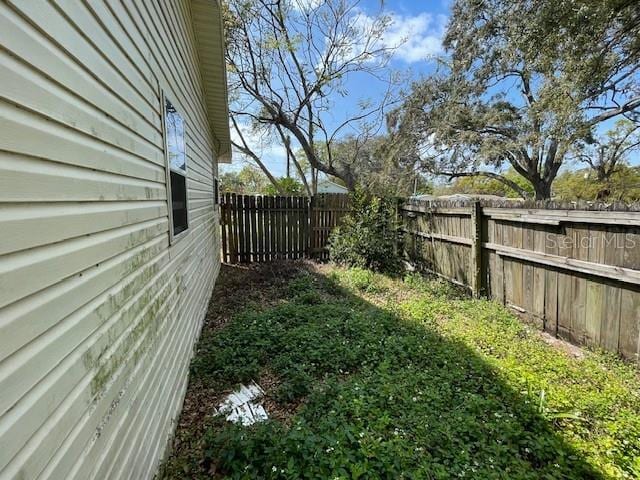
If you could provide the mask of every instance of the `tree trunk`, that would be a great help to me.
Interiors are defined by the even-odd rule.
[[[286,170],[286,176],[287,178],[291,178],[290,170],[291,158],[291,149],[290,145],[291,145],[290,137],[286,136],[284,139],[286,150],[287,157]]]
[[[356,188],[356,182],[354,177],[350,174],[345,174],[343,178],[342,179],[345,183],[346,188],[351,192],[354,192]]]
[[[317,195],[318,181],[318,171],[315,167],[311,166],[312,188],[312,195]]]
[[[551,186],[552,180],[548,181],[543,179],[540,179],[531,183],[534,185],[535,197],[536,200],[547,200],[551,198]]]

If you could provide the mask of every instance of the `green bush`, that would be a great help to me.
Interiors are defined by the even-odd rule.
[[[397,231],[396,207],[393,199],[376,197],[359,190],[352,195],[352,211],[346,216],[342,225],[334,230],[329,241],[330,258],[335,263],[348,266],[369,269],[380,272],[391,273],[398,273],[402,268],[402,263],[397,251],[396,245]]]

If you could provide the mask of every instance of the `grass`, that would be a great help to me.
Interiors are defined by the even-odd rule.
[[[398,280],[365,271],[292,263],[287,266],[224,270],[192,366],[190,384],[175,439],[173,454],[161,468],[163,478],[314,479],[424,479],[469,478],[485,479],[640,478],[640,397],[637,370],[605,354],[590,351],[578,358],[544,341],[541,335],[494,302],[470,299],[449,284],[412,275]],[[224,394],[240,382],[256,379],[267,391],[266,406],[272,420],[247,428],[229,424],[215,415],[215,407]]]

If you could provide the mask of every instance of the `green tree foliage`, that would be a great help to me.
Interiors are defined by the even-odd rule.
[[[639,58],[640,40],[640,10],[634,0],[541,0],[537,1],[507,0],[455,0],[444,44],[448,54],[435,74],[415,84],[409,100],[391,116],[390,123],[395,132],[395,148],[414,151],[428,171],[454,178],[481,175],[501,181],[524,196],[528,193],[504,176],[494,172],[510,167],[532,184],[537,199],[549,198],[553,181],[576,142],[591,138],[598,124],[622,115],[633,116],[640,106]]]
[[[472,176],[455,179],[450,185],[435,190],[438,195],[446,195],[459,193],[464,194],[473,194],[494,195],[511,198],[521,196],[521,192],[515,190],[500,180],[483,176]],[[534,194],[533,187],[527,180],[512,169],[503,174],[504,177],[517,184],[521,189],[525,191],[531,196]]]
[[[376,136],[364,142],[355,137],[349,137],[335,143],[333,150],[335,158],[348,158],[353,168],[354,176],[357,185],[374,195],[381,196],[405,197],[413,194],[415,189],[417,193],[432,193],[432,186],[425,176],[416,170],[414,162],[400,156],[399,152],[391,152],[386,148],[388,139],[384,136]],[[337,178],[337,183],[344,184],[341,180]]]
[[[576,147],[576,158],[586,164],[592,169],[598,182],[606,182],[617,172],[627,164],[631,152],[640,150],[640,124],[624,119],[616,122],[615,126],[604,135],[597,138],[582,142]]]
[[[401,267],[401,260],[396,249],[397,230],[396,201],[388,197],[384,198],[371,195],[357,189],[352,195],[352,210],[346,217],[343,224],[332,232],[329,243],[330,259],[336,263],[353,267],[366,268],[376,271],[392,273],[400,271]]]
[[[223,173],[220,177],[221,192],[225,193],[228,192],[232,193],[247,194],[284,195],[302,195],[306,194],[304,187],[300,182],[293,178],[283,177],[274,179],[276,186],[258,169],[252,166],[246,165],[239,171],[232,171]]]
[[[232,171],[226,172],[220,175],[220,186],[223,193],[256,194],[263,193],[270,183],[267,177],[261,171],[254,167],[246,165],[239,171]]]
[[[282,177],[277,179],[278,187],[280,188],[276,188],[273,184],[268,185],[264,190],[264,193],[268,195],[307,195],[305,190],[303,184],[292,178],[288,177]]]
[[[576,200],[593,201],[603,201],[610,202],[617,201],[631,203],[640,201],[640,168],[622,164],[618,166],[614,172],[605,179],[598,179],[597,174],[589,169],[564,172],[558,176],[553,186],[554,197],[560,200],[572,201]]]

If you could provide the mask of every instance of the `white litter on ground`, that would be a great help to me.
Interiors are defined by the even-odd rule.
[[[241,385],[240,389],[229,394],[224,401],[219,406],[218,412],[227,415],[225,420],[236,423],[240,423],[246,426],[267,420],[268,416],[266,411],[260,403],[260,399],[264,396],[264,391],[255,382],[251,382],[249,386]]]

